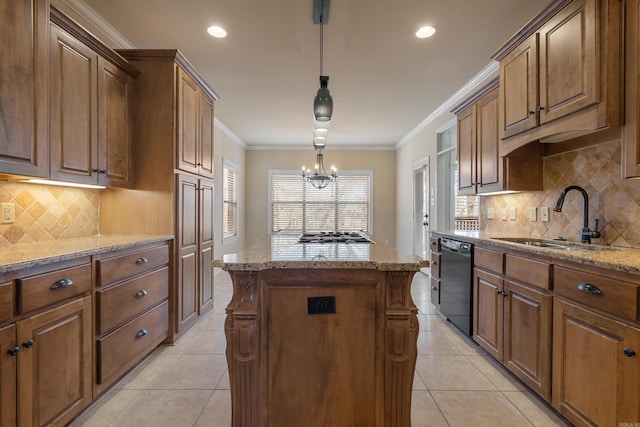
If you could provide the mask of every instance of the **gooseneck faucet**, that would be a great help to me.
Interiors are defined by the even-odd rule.
[[[583,227],[580,234],[581,242],[584,243],[591,243],[591,238],[600,238],[601,234],[598,229],[598,219],[595,219],[595,229],[590,231],[589,226],[588,212],[589,206],[589,200],[587,192],[580,186],[572,185],[565,188],[560,195],[553,210],[556,212],[561,212],[566,194],[571,190],[577,190],[583,195]]]

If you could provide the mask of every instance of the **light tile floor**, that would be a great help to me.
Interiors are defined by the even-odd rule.
[[[225,360],[224,310],[232,294],[229,274],[221,271],[215,275],[215,309],[173,347],[162,347],[77,418],[69,426],[138,427],[156,426],[165,427],[229,427],[231,423],[229,383]],[[418,344],[418,356],[412,396],[412,427],[465,426],[518,427],[525,426],[568,426],[564,422],[472,341],[439,315],[429,300],[429,278],[423,274],[417,273],[412,286],[412,294],[419,311],[420,330]]]

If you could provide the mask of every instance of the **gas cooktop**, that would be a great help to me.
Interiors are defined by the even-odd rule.
[[[301,243],[375,243],[365,233],[353,231],[349,232],[332,232],[329,231],[325,232],[306,232],[300,235],[298,242]]]

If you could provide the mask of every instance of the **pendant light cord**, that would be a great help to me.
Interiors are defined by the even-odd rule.
[[[320,23],[320,74],[322,77],[323,73],[323,31],[324,15],[323,17],[324,9],[324,1],[321,2]]]

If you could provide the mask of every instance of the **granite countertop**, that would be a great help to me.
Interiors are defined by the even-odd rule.
[[[538,239],[538,237],[489,232],[467,231],[431,231],[431,234],[441,237],[456,239],[476,244],[480,244],[484,247],[505,248],[533,254],[546,255],[559,260],[564,260],[594,266],[605,269],[619,271],[634,274],[640,274],[640,249],[611,246],[606,246],[594,244],[587,245],[572,241],[559,243],[568,243],[572,245],[572,250],[544,247],[530,246],[519,243],[496,240],[502,238],[525,238]]]
[[[84,256],[114,251],[173,239],[172,235],[98,235],[92,236],[15,245],[0,247],[0,273],[8,272],[77,258]]]
[[[222,260],[213,260],[214,266],[229,271],[255,271],[274,268],[351,269],[373,269],[389,271],[417,271],[422,267],[429,267],[429,261],[417,260],[411,255],[400,254],[393,248],[377,243],[298,243],[298,235],[288,234],[276,234],[265,239],[253,246],[238,253],[224,255]]]

